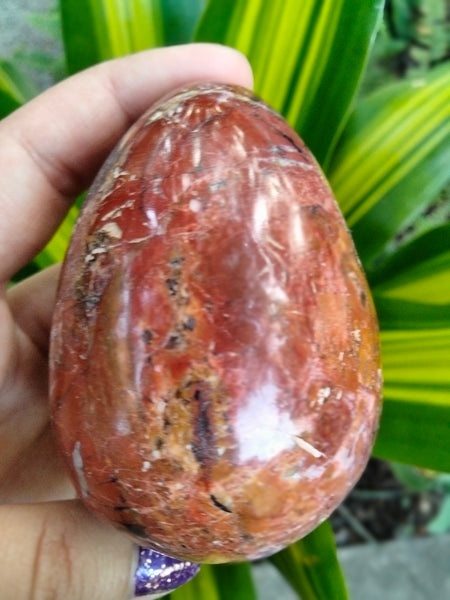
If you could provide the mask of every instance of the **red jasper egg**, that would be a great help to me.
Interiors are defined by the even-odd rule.
[[[127,530],[138,541],[168,555],[197,561],[218,562],[260,558],[275,552],[311,531],[334,510],[358,479],[370,454],[379,418],[381,384],[377,322],[369,290],[344,221],[323,174],[303,142],[279,115],[246,89],[221,84],[201,84],[178,91],[151,108],[124,136],[97,176],[78,219],[63,268],[54,316],[51,344],[51,408],[57,438],[82,501],[94,514]]]

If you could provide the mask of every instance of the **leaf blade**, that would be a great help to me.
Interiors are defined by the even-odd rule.
[[[212,565],[202,565],[201,569],[197,576],[184,585],[173,592],[170,593],[170,600],[222,600],[215,579]]]
[[[387,328],[396,327],[410,319],[407,328],[435,328],[440,321],[444,328],[450,319],[450,222],[428,230],[390,253],[369,274],[369,278],[382,325]],[[384,320],[388,316],[389,323]]]
[[[257,600],[256,590],[253,581],[251,568],[249,563],[231,563],[229,564],[214,565],[212,568],[218,591],[219,591],[220,600],[229,600],[230,597],[234,600]]]
[[[375,268],[376,261],[397,232],[408,222],[418,217],[423,208],[443,189],[450,176],[448,166],[450,159],[450,66],[444,65],[433,71],[420,82],[394,84],[366,99],[358,106],[350,120],[337,149],[329,173],[331,185],[352,230],[359,254],[368,272]]]
[[[372,453],[379,458],[387,460],[393,460],[407,464],[443,472],[450,472],[450,456],[448,446],[450,423],[448,407],[441,407],[433,404],[416,402],[409,405],[387,395],[385,398],[380,430]]]
[[[381,335],[384,379],[384,402],[380,428],[374,450],[376,456],[440,471],[450,471],[450,447],[448,443],[450,432],[450,343],[450,327],[437,329],[383,331]]]
[[[358,87],[382,12],[383,3],[376,0],[367,0],[363,3],[340,0],[305,0],[300,3],[296,0],[287,0],[283,3],[271,3],[260,0],[236,0],[232,5],[222,0],[211,0],[204,14],[196,35],[196,40],[224,43],[240,50],[250,59],[255,75],[255,91],[277,110],[283,114],[300,134],[320,162],[325,163],[332,147],[341,130]],[[350,62],[341,59],[342,53],[353,58]]]
[[[173,45],[191,42],[199,20],[199,19],[205,8],[208,0],[163,0],[161,7],[164,24],[165,40],[165,45]]]
[[[450,304],[436,304],[408,301],[404,299],[386,297],[374,295],[374,299],[380,325],[381,331],[396,330],[402,330],[440,329],[450,327]]]
[[[306,537],[271,557],[270,560],[286,579],[303,600],[348,600],[344,579],[337,558],[333,532],[329,521],[325,521]]]
[[[37,92],[36,88],[27,77],[26,77],[16,68],[14,64],[8,61],[0,61],[0,119],[5,117],[17,108],[32,98]]]
[[[369,273],[369,280],[372,290],[376,293],[382,293],[384,289],[388,289],[397,285],[398,281],[409,281],[418,279],[422,273],[426,273],[429,269],[428,265],[439,257],[444,266],[448,263],[446,257],[450,247],[450,223],[444,223],[426,231],[402,246],[396,248],[380,259],[373,269]]]
[[[170,13],[168,7],[163,14],[161,0],[135,0],[131,3],[126,0],[60,0],[62,27],[67,64],[70,73],[74,73],[102,61],[152,47],[163,45],[165,41],[164,13],[168,19]]]

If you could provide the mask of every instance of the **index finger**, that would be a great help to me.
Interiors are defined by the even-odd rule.
[[[240,84],[248,87],[252,85],[251,71],[246,59],[237,51],[221,46],[209,44],[195,44],[145,51],[134,55],[100,64],[70,78],[47,91],[17,111],[0,123],[0,257],[0,280],[5,282],[44,246],[68,210],[71,200],[89,184],[99,167],[122,133],[153,102],[172,89],[188,83],[211,80]]]

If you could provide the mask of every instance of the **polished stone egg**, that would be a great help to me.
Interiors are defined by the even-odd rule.
[[[140,543],[170,555],[195,561],[222,562],[258,558],[272,554],[303,536],[327,518],[357,481],[370,455],[379,419],[381,388],[378,328],[371,296],[350,235],[329,186],[316,161],[295,132],[277,113],[246,89],[213,83],[196,85],[177,91],[149,109],[121,140],[97,176],[78,218],[62,271],[51,336],[51,408],[57,439],[82,501],[95,515],[126,530]]]

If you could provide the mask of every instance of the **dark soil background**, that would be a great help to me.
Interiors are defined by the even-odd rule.
[[[372,458],[357,485],[344,502],[331,516],[331,523],[335,533],[336,545],[342,546],[385,541],[404,537],[429,535],[427,526],[438,513],[444,498],[444,492],[433,489],[419,492],[408,488],[400,482],[387,462]]]

